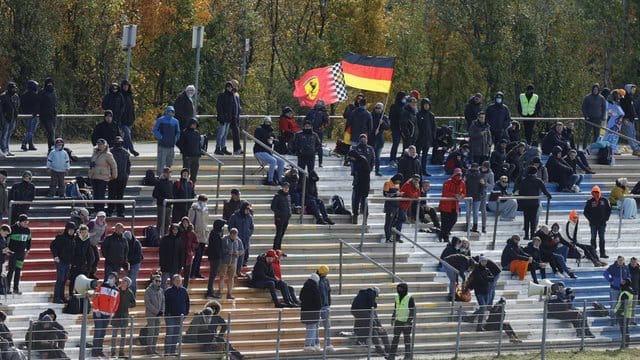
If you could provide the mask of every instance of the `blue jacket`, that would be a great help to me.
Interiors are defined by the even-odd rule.
[[[243,240],[244,243],[248,243],[254,231],[254,225],[253,218],[252,214],[245,214],[244,212],[247,207],[250,203],[243,201],[240,206],[239,210],[235,211],[230,218],[228,224],[228,229],[234,228],[238,228],[238,237]]]
[[[67,152],[62,149],[58,150],[59,149],[54,149],[49,152],[47,159],[47,169],[51,169],[52,171],[59,172],[67,172],[70,168],[70,161]]]
[[[603,273],[604,278],[610,283],[611,288],[618,290],[620,290],[622,280],[627,278],[631,278],[627,265],[620,266],[615,262],[606,269]]]
[[[331,290],[329,281],[326,276],[320,276],[320,280],[318,285],[319,287],[321,302],[322,307],[326,307],[331,306]]]
[[[165,309],[164,316],[175,316],[186,315],[189,313],[190,303],[189,296],[187,290],[183,287],[178,288],[173,285],[165,290]]]
[[[180,128],[178,120],[174,117],[168,115],[169,111],[175,111],[173,106],[167,106],[165,111],[165,115],[158,118],[153,128],[153,132],[155,136],[158,140],[158,144],[163,147],[173,148],[179,139],[180,137]]]

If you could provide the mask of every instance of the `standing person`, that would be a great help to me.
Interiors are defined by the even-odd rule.
[[[474,162],[471,166],[470,170],[466,173],[465,181],[467,193],[473,199],[472,206],[472,213],[473,225],[471,231],[478,233],[478,212],[480,212],[482,216],[482,233],[486,233],[486,201],[487,199],[486,194],[487,184],[483,176],[479,170],[478,164]]]
[[[98,245],[103,242],[106,235],[106,231],[108,227],[106,220],[106,213],[103,211],[101,211],[96,214],[96,218],[92,220],[87,224],[89,232],[89,239],[91,247],[91,251],[93,252],[93,261],[90,272],[90,277],[97,279],[96,275],[97,271],[97,267],[100,257],[100,253],[98,250]]]
[[[225,277],[227,278],[227,294],[226,298],[231,300],[235,299],[233,295],[234,279],[236,275],[237,264],[240,258],[242,258],[244,251],[243,242],[238,236],[238,229],[232,227],[229,231],[229,234],[222,239],[222,251],[223,255],[219,271],[219,292],[221,295]]]
[[[317,273],[312,273],[305,282],[300,292],[301,309],[300,314],[301,322],[306,326],[306,333],[304,347],[304,351],[321,351],[318,333],[318,328],[320,316],[320,311],[322,307],[321,295],[318,284],[320,279]]]
[[[541,108],[538,94],[534,93],[534,84],[528,84],[525,91],[519,95],[518,107],[518,111],[521,116],[533,118],[540,117],[541,112]],[[532,142],[536,121],[531,120],[529,121],[524,121],[524,133],[527,144],[532,145]]]
[[[352,197],[352,224],[357,224],[359,212],[362,211],[363,215],[363,219],[367,217],[368,210],[366,207],[366,203],[370,188],[370,175],[371,171],[370,162],[366,157],[360,154],[355,149],[351,149],[348,154],[347,157],[353,166]]]
[[[120,293],[117,286],[117,273],[107,274],[106,279],[95,291],[96,296],[92,299],[92,304],[94,323],[94,333],[93,342],[91,350],[91,357],[97,357],[104,358],[106,357],[103,351],[103,343],[107,328],[112,317],[118,308],[120,300]]]
[[[395,168],[396,164],[397,150],[401,139],[400,122],[402,114],[402,110],[405,104],[406,92],[400,90],[396,95],[395,101],[391,106],[389,112],[389,117],[390,127],[392,135],[392,146],[390,152],[390,166]]]
[[[196,89],[194,85],[188,85],[183,92],[180,93],[174,102],[173,106],[175,109],[175,116],[179,122],[180,130],[183,131],[189,126],[189,121],[196,118],[197,112],[193,98],[196,93]]]
[[[65,197],[65,185],[64,180],[70,168],[70,160],[68,155],[64,148],[64,142],[62,138],[57,138],[55,141],[55,146],[49,153],[47,157],[47,170],[50,175],[49,189],[46,197],[52,197],[56,195],[60,197]]]
[[[327,265],[321,265],[316,272],[319,277],[318,288],[319,288],[321,303],[320,316],[325,334],[325,341],[324,346],[327,351],[331,352],[335,351],[331,343],[331,316],[330,312],[331,302],[331,288],[330,283],[327,277],[330,270]],[[294,300],[296,295],[292,294],[290,295],[294,295]]]
[[[399,231],[401,231],[403,221],[401,216],[399,217],[400,208],[399,207],[399,201],[385,201],[384,206],[385,220],[384,227],[386,243],[392,243],[392,228],[395,228]],[[403,195],[400,191],[400,187],[403,175],[399,173],[394,175],[383,184],[383,196],[387,198],[393,198],[400,197]]]
[[[151,277],[151,281],[145,291],[144,298],[146,323],[144,332],[146,336],[139,336],[146,346],[145,351],[146,355],[159,355],[156,349],[160,326],[160,317],[163,316],[165,308],[165,301],[164,292],[161,286],[161,276],[157,274],[153,274]]]
[[[509,108],[504,103],[504,92],[498,91],[495,96],[494,103],[488,106],[485,112],[486,114],[486,121],[489,125],[493,143],[496,144],[506,136],[506,129],[511,125],[511,116]]]
[[[70,302],[73,297],[76,277],[81,274],[89,277],[94,261],[95,263],[94,253],[89,240],[89,228],[83,224],[78,226],[78,230],[73,240],[73,250],[71,258],[71,263],[69,281],[69,286]]]
[[[603,277],[609,282],[610,286],[610,311],[611,321],[613,322],[615,319],[614,303],[618,300],[621,292],[622,291],[623,281],[630,278],[629,270],[625,263],[625,258],[622,256],[618,256],[615,262],[608,267],[603,273]]]
[[[362,134],[367,135],[370,133],[373,127],[373,120],[370,112],[366,108],[367,101],[365,97],[361,96],[357,102],[356,106],[351,113],[349,117],[349,122],[351,126],[351,139],[359,139]]]
[[[475,121],[471,125],[469,129],[469,140],[470,150],[473,162],[479,164],[489,159],[491,153],[492,139],[489,125],[485,121],[485,113],[480,113]]]
[[[620,328],[622,340],[622,347],[627,348],[630,342],[629,325],[633,321],[634,315],[632,302],[633,304],[634,294],[635,290],[631,286],[631,279],[626,278],[622,281],[620,294],[616,300],[617,301],[613,311],[616,315],[617,320]]]
[[[465,106],[464,115],[465,120],[466,124],[466,128],[467,132],[468,132],[472,123],[478,118],[478,114],[481,112],[482,98],[482,93],[476,93],[470,97]]]
[[[111,350],[111,358],[116,357],[116,347],[118,335],[120,331],[120,341],[119,345],[118,358],[126,358],[124,351],[125,340],[127,335],[127,331],[129,327],[129,309],[136,306],[136,300],[135,295],[130,288],[133,280],[128,277],[124,277],[119,283],[120,300],[112,319],[111,320],[112,331]]]
[[[225,84],[224,90],[218,95],[216,104],[217,116],[217,120],[219,124],[218,132],[216,142],[216,149],[214,153],[220,155],[230,155],[233,154],[226,149],[226,140],[228,132],[232,122],[237,118],[239,118],[239,107],[237,106],[234,94],[232,81],[227,81]]]
[[[0,222],[5,218],[3,217],[9,216],[9,195],[6,181],[8,174],[6,170],[0,170]]]
[[[114,120],[113,110],[105,110],[104,113],[103,121],[97,124],[96,125],[91,135],[91,141],[94,146],[96,145],[99,139],[105,139],[110,146],[114,144],[116,136],[120,136],[119,126]]]
[[[156,202],[157,212],[156,210],[157,218],[157,229],[159,236],[163,236],[171,222],[171,216],[173,204],[168,202],[164,207],[164,200],[174,198],[173,191],[173,183],[171,179],[171,169],[165,166],[159,179],[154,187],[152,195]]]
[[[397,163],[397,173],[404,175],[403,182],[405,182],[414,174],[421,174],[422,165],[419,160],[417,151],[416,146],[412,145],[405,149]]]
[[[539,216],[540,201],[538,197],[535,199],[518,199],[518,209],[523,210],[524,220],[525,240],[530,240],[537,228]],[[541,192],[545,194],[548,199],[552,198],[551,194],[547,190],[542,180],[537,177],[537,169],[534,165],[527,168],[527,174],[521,181],[519,195],[524,196],[535,196],[539,197]]]
[[[489,259],[481,255],[479,258],[479,262],[471,273],[467,282],[469,285],[468,289],[474,290],[475,295],[479,306],[478,317],[478,323],[476,331],[485,331],[485,317],[488,310],[488,307],[492,305],[489,302],[491,287],[491,283],[494,281],[493,276],[486,266]]]
[[[109,149],[109,145],[105,139],[98,139],[92,156],[88,175],[92,182],[93,196],[95,200],[104,200],[106,195],[107,185],[109,181],[114,180],[118,178],[118,170],[117,165],[113,156]],[[94,203],[94,212],[98,212],[103,211],[105,207],[105,203]]]
[[[101,248],[102,255],[104,258],[105,267],[104,272],[108,274],[112,273],[119,274],[122,268],[128,271],[128,256],[129,252],[128,243],[124,236],[124,225],[121,223],[116,223],[114,227],[114,232],[109,236],[104,239]]]
[[[111,152],[116,164],[117,170],[117,177],[108,183],[108,200],[122,200],[124,197],[124,192],[127,185],[131,167],[130,156],[129,151],[123,147],[124,143],[123,138],[118,135],[115,139],[114,145]],[[123,203],[115,204],[109,203],[106,212],[109,217],[116,211],[118,217],[124,218],[124,209],[125,207]]]
[[[274,131],[271,125],[271,119],[268,115],[263,120],[263,124],[255,129],[254,133],[254,137],[261,142],[269,147],[269,149],[266,148],[257,143],[254,144],[253,151],[256,158],[260,163],[268,166],[267,178],[266,185],[277,185],[282,180],[284,173],[285,162],[279,157],[274,156],[272,152],[275,138]],[[277,169],[277,177],[274,178],[274,174],[276,174]]]
[[[223,231],[226,221],[220,219],[216,219],[213,224],[212,230],[209,234],[208,245],[206,250],[209,263],[209,275],[206,295],[204,296],[208,299],[220,299],[220,293],[214,293],[214,282],[222,261],[223,255]]]
[[[442,236],[444,241],[448,242],[451,231],[457,220],[459,209],[459,201],[466,197],[466,187],[465,183],[462,179],[462,171],[459,167],[453,170],[453,176],[444,182],[442,192],[442,197],[455,198],[457,200],[440,200],[439,207],[441,213],[442,231]]]
[[[26,169],[22,174],[21,182],[14,183],[8,193],[8,201],[14,200],[15,201],[28,201],[30,202],[34,200],[36,191],[35,187],[32,183],[32,172]],[[9,220],[15,222],[20,214],[27,214],[31,204],[15,204],[12,209]]]
[[[76,227],[74,223],[70,222],[65,225],[64,231],[60,234],[56,235],[55,239],[50,244],[50,250],[56,266],[56,281],[54,289],[54,303],[63,304],[65,303],[64,289],[67,279],[74,254],[74,236],[76,231]],[[74,295],[71,292],[70,297]]]
[[[173,199],[191,199],[195,198],[194,183],[189,178],[189,169],[183,168],[180,173],[180,178],[173,183]],[[188,210],[192,204],[191,202],[177,202],[173,205],[172,214],[172,222],[180,222],[182,218],[188,215]]]
[[[123,236],[126,241],[128,246],[127,261],[129,265],[129,269],[125,271],[127,277],[131,279],[131,284],[128,286],[135,296],[137,292],[137,280],[138,276],[141,266],[141,262],[144,258],[140,241],[133,235],[131,231],[124,231]]]
[[[635,95],[637,88],[635,84],[626,84],[624,87],[624,95],[620,100],[620,105],[624,113],[622,119],[621,129],[625,134],[633,139],[636,139],[636,127],[635,122],[638,116],[633,99]],[[629,145],[633,151],[633,155],[640,156],[640,147],[637,142],[629,141]]]
[[[14,156],[14,154],[9,151],[9,147],[11,139],[16,127],[20,106],[20,98],[18,94],[18,88],[15,82],[8,82],[6,91],[0,94],[0,118],[2,121],[2,133],[0,137],[0,151],[6,156]]]
[[[304,122],[302,132],[297,133],[294,135],[292,149],[297,158],[297,162],[298,166],[309,171],[314,170],[316,153],[322,148],[322,145],[319,136],[313,132],[313,124],[308,120]]]
[[[102,106],[103,110],[111,110],[113,113],[113,120],[115,124],[119,127],[123,116],[124,110],[124,98],[122,94],[120,86],[118,83],[114,82],[110,86],[107,94],[103,98],[102,102]]]
[[[400,120],[400,128],[402,139],[403,149],[407,149],[409,146],[414,145],[416,141],[420,135],[418,132],[419,130],[417,126],[417,119],[416,115],[418,111],[417,103],[417,99],[411,95],[407,101],[406,105],[403,107],[402,114]]]
[[[11,226],[11,234],[9,237],[8,247],[11,252],[9,260],[6,286],[7,290],[11,289],[11,283],[13,280],[13,294],[21,295],[22,293],[19,289],[21,274],[25,258],[31,247],[31,232],[28,226],[29,220],[26,214],[20,214],[17,218],[17,222]]]
[[[126,149],[135,157],[139,156],[139,154],[134,148],[131,134],[131,130],[135,121],[135,105],[132,92],[131,85],[127,79],[122,80],[120,85],[123,102],[123,110],[120,122],[120,127],[124,143],[124,148]]]
[[[385,357],[389,351],[390,346],[387,334],[380,322],[376,311],[377,305],[376,299],[379,295],[380,289],[376,286],[359,290],[357,294],[354,298],[351,305],[351,313],[354,317],[354,331],[358,344],[366,345],[370,333],[372,337],[371,340],[376,349],[376,352]]]
[[[276,228],[273,247],[272,248],[276,250],[281,250],[282,241],[287,228],[289,220],[291,216],[291,203],[289,195],[289,183],[283,182],[281,184],[281,188],[273,197],[270,207],[274,214],[274,220]]]
[[[239,209],[242,202],[241,197],[240,199],[241,194],[238,189],[235,188],[230,191],[230,199],[224,202],[223,209],[222,220],[228,221],[230,217],[235,211]]]
[[[188,214],[189,220],[193,224],[195,233],[199,244],[194,257],[191,271],[190,278],[204,278],[200,272],[201,262],[205,249],[208,240],[209,232],[207,227],[210,222],[210,218],[207,205],[208,198],[205,194],[200,194],[196,203],[192,204]]]
[[[157,148],[157,165],[156,169],[159,174],[164,167],[170,167],[173,165],[174,157],[174,147],[180,137],[180,127],[178,121],[174,116],[175,114],[175,110],[173,106],[167,106],[164,115],[157,119],[153,127],[153,131],[154,135],[158,141]]]
[[[631,288],[635,290],[636,289],[640,289],[640,264],[636,257],[631,257],[629,263],[628,268],[630,276],[631,284]],[[637,302],[638,298],[638,291],[636,290],[634,294],[632,305],[633,310],[632,312],[634,315],[638,304]],[[632,325],[636,325],[635,318],[635,314],[631,321]]]
[[[22,143],[21,149],[24,151],[33,150],[37,150],[33,143],[33,139],[36,132],[39,120],[40,104],[41,99],[38,95],[38,82],[34,80],[28,80],[26,85],[27,89],[20,97],[21,114],[29,115],[29,117],[23,121],[25,128],[25,134]]]
[[[252,205],[249,202],[243,201],[240,207],[230,218],[228,224],[228,228],[236,228],[238,231],[238,236],[242,242],[244,251],[242,257],[240,257],[237,263],[237,269],[235,274],[238,276],[242,276],[242,269],[247,266],[247,264],[249,257],[249,251],[251,243],[251,238],[254,231],[254,226]]]
[[[182,277],[178,274],[174,274],[172,277],[172,286],[164,291],[165,300],[165,310],[164,314],[166,326],[165,346],[164,356],[176,356],[176,345],[178,341],[179,334],[181,323],[185,317],[189,314],[190,302],[189,296],[187,290],[182,285]]]
[[[167,280],[169,280],[173,274],[178,274],[181,270],[180,266],[184,257],[179,234],[179,224],[170,224],[169,233],[162,238],[159,245],[159,263],[161,274],[161,288],[166,289]]]
[[[416,142],[416,148],[418,153],[421,153],[421,161],[420,159],[421,169],[420,174],[423,176],[430,176],[429,172],[426,170],[428,153],[429,149],[435,145],[436,141],[436,127],[435,116],[431,110],[431,104],[430,99],[424,97],[421,101],[420,109],[417,114],[416,117],[419,136]]]
[[[600,258],[608,259],[605,249],[605,240],[606,224],[610,217],[611,213],[611,206],[609,200],[601,195],[600,187],[596,185],[592,188],[591,193],[592,197],[586,201],[583,212],[585,216],[589,221],[591,233],[591,245],[595,251],[599,247]],[[599,237],[599,243],[596,245],[596,236]]]
[[[48,145],[46,149],[50,149],[54,144],[56,124],[57,114],[57,94],[54,87],[54,82],[52,78],[49,77],[44,80],[44,88],[39,91],[40,101],[40,120],[45,130]]]
[[[318,157],[318,166],[322,167],[323,154],[322,143],[324,136],[324,129],[330,125],[329,116],[325,104],[324,100],[318,100],[311,111],[305,116],[305,121],[309,120],[312,124],[313,132],[317,135],[320,141],[321,145],[318,149],[317,153]]]
[[[201,142],[201,133],[198,131],[199,123],[194,117],[188,121],[187,128],[183,130],[179,140],[178,140],[176,145],[180,149],[182,156],[183,168],[189,169],[190,179],[195,185],[199,169],[199,163],[202,153]]]
[[[396,286],[397,295],[395,295],[394,308],[392,319],[394,334],[389,353],[389,360],[395,359],[397,349],[401,333],[403,335],[404,345],[404,358],[409,360],[412,356],[411,341],[412,324],[415,317],[416,308],[414,299],[411,294],[408,293],[408,285],[403,282]]]
[[[376,176],[383,176],[380,172],[380,159],[385,140],[384,137],[385,130],[390,128],[388,117],[384,113],[384,104],[377,102],[372,113],[373,126],[370,133],[368,135],[368,144],[374,148],[375,158],[374,163]]]
[[[607,113],[607,103],[604,97],[600,93],[600,86],[598,83],[594,83],[591,89],[591,93],[585,96],[582,103],[582,113],[585,121],[585,125],[582,146],[585,151],[588,149],[589,144],[597,140],[599,133],[599,128],[588,123],[591,123],[601,125],[605,124]]]
[[[186,276],[183,281],[183,286],[188,289],[189,281],[189,277],[191,270],[195,253],[199,245],[197,238],[192,225],[187,217],[184,217],[181,222],[180,229],[180,234],[184,257],[182,261],[183,272]]]

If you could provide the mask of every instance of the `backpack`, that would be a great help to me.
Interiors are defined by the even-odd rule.
[[[613,161],[613,152],[611,146],[608,145],[598,150],[597,159],[597,163],[603,165],[611,165]]]
[[[338,195],[334,195],[331,199],[331,209],[333,214],[342,215],[351,215],[351,212],[346,209],[345,206],[344,201],[342,197]]]
[[[159,238],[158,231],[156,227],[151,225],[146,227],[145,227],[143,231],[144,240],[141,241],[142,246],[147,247],[158,247],[159,245]]]
[[[145,175],[143,179],[142,184],[148,186],[155,186],[158,180],[157,179],[153,170],[149,169],[147,171],[146,169]]]
[[[73,181],[65,185],[65,195],[67,198],[78,199],[82,198],[78,185],[76,181]]]

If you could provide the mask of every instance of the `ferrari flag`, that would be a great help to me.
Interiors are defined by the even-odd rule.
[[[313,107],[318,100],[323,100],[327,105],[348,99],[342,71],[341,63],[336,63],[335,65],[310,70],[304,74],[301,78],[295,81],[295,89],[292,95],[298,99],[301,106]]]
[[[387,57],[373,57],[350,53],[346,54],[341,62],[346,85],[354,88],[376,92],[389,93],[394,70],[395,58]]]

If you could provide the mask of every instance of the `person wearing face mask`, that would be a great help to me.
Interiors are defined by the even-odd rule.
[[[107,328],[111,319],[118,308],[120,300],[120,294],[117,282],[117,274],[111,273],[107,275],[105,282],[101,283],[95,291],[96,296],[92,299],[92,306],[94,322],[94,333],[93,342],[91,350],[91,357],[97,357],[104,358],[106,357],[103,351],[103,343]]]
[[[285,163],[281,158],[273,156],[271,152],[273,148],[275,139],[274,130],[272,126],[271,118],[267,115],[263,120],[263,124],[254,131],[254,137],[261,142],[269,147],[269,149],[266,148],[257,143],[254,144],[253,152],[255,157],[260,163],[268,165],[268,169],[266,185],[276,185],[283,179]],[[277,171],[277,176],[273,178]]]
[[[408,285],[404,282],[397,285],[396,289],[397,293],[395,297],[394,308],[392,316],[393,332],[394,334],[390,348],[388,359],[395,359],[397,349],[401,333],[403,335],[404,343],[404,359],[411,359],[411,338],[412,324],[415,317],[415,302],[412,296],[408,291]]]
[[[314,170],[315,162],[315,157],[318,151],[322,146],[318,135],[313,132],[313,124],[307,120],[304,123],[302,132],[295,134],[293,141],[292,151],[297,155],[297,165],[303,169],[307,169],[308,171]]]
[[[62,138],[57,138],[55,142],[55,148],[47,155],[47,169],[50,175],[50,182],[47,197],[52,197],[56,195],[63,198],[65,194],[65,186],[64,179],[70,167],[70,162],[69,157],[66,151],[64,151],[64,142]]]
[[[197,182],[197,177],[199,169],[199,163],[202,152],[200,141],[201,141],[201,135],[198,130],[199,124],[197,119],[193,118],[188,120],[188,124],[186,129],[182,131],[180,138],[176,144],[176,146],[180,149],[182,156],[183,168],[189,169],[190,179],[194,184]]]
[[[22,143],[21,149],[24,151],[33,150],[37,150],[33,143],[33,139],[36,132],[39,121],[40,103],[40,98],[38,95],[38,82],[34,80],[28,80],[26,86],[28,90],[20,96],[21,110],[21,114],[25,114],[29,116],[27,119],[23,119],[23,123],[25,128],[25,134]]]
[[[504,96],[503,92],[499,91],[496,94],[494,103],[488,106],[485,112],[486,116],[486,121],[489,125],[494,145],[506,136],[506,129],[511,125],[511,116],[509,108],[504,103]]]
[[[49,77],[44,80],[44,88],[40,90],[38,94],[40,98],[40,121],[42,124],[46,134],[47,139],[48,149],[52,148],[54,144],[57,112],[57,94],[54,87],[54,82],[52,78]]]
[[[65,229],[62,233],[57,235],[50,245],[50,250],[56,265],[56,281],[54,289],[54,303],[65,304],[64,288],[69,272],[73,254],[74,240],[74,235],[76,231],[76,225],[70,222],[65,225]],[[74,295],[70,292],[70,296]]]
[[[442,197],[449,198],[455,198],[455,200],[441,200],[439,204],[439,208],[441,212],[442,229],[442,236],[444,240],[448,242],[451,231],[457,220],[459,209],[459,200],[466,198],[466,185],[462,178],[462,171],[460,168],[456,168],[453,172],[453,174],[450,179],[446,180],[443,185],[442,192]]]
[[[311,121],[313,130],[318,136],[322,144],[324,134],[324,129],[330,125],[330,120],[326,108],[324,100],[318,100],[311,111],[306,115],[305,120]],[[319,167],[322,167],[323,153],[322,146],[318,151],[318,163]]]
[[[76,234],[73,239],[73,248],[71,260],[71,265],[69,273],[70,282],[69,283],[70,305],[72,301],[74,292],[75,280],[78,275],[82,275],[89,276],[92,267],[95,260],[94,253],[91,247],[89,239],[89,228],[85,225],[80,225]]]
[[[209,231],[207,227],[210,222],[210,218],[207,206],[208,197],[205,194],[199,194],[197,203],[193,204],[189,210],[188,216],[190,221],[194,227],[194,231],[198,240],[199,244],[194,257],[191,271],[190,278],[204,278],[200,271],[201,263],[205,250],[209,235]]]
[[[240,207],[230,218],[228,222],[228,227],[237,229],[239,238],[242,242],[244,251],[242,256],[238,259],[236,273],[238,276],[242,276],[241,270],[246,267],[249,257],[249,251],[251,243],[251,238],[254,231],[254,225],[252,205],[248,201],[243,201],[240,206]]]
[[[464,115],[465,120],[466,124],[466,130],[469,131],[471,125],[478,117],[478,115],[481,111],[482,101],[483,97],[481,93],[477,93],[471,96],[470,96],[465,106]]]
[[[122,94],[120,86],[118,83],[114,82],[110,86],[107,94],[103,97],[102,106],[103,110],[111,110],[113,115],[113,122],[119,127],[124,111],[124,98]]]
[[[384,113],[384,104],[377,102],[372,113],[373,126],[370,133],[368,135],[368,144],[374,148],[375,159],[374,162],[376,176],[383,176],[380,172],[380,160],[381,152],[384,146],[384,132],[389,129],[389,119]]]
[[[183,168],[181,171],[179,179],[173,183],[173,199],[192,199],[196,197],[193,182],[189,178],[189,169]],[[184,217],[188,215],[188,210],[191,206],[191,202],[178,202],[173,205],[172,214],[172,222],[179,222]]]
[[[175,109],[175,116],[178,120],[180,125],[180,131],[184,131],[188,127],[188,123],[190,119],[196,118],[196,111],[194,101],[194,97],[196,93],[196,89],[194,85],[188,85],[183,92],[180,93],[174,102],[173,106]]]
[[[417,124],[417,115],[418,110],[417,101],[416,97],[410,96],[407,102],[403,109],[402,114],[400,121],[400,127],[403,145],[404,150],[405,149],[412,145],[414,145],[419,136],[419,130]]]
[[[124,192],[127,186],[128,180],[129,178],[131,165],[129,152],[123,147],[124,141],[122,137],[117,136],[111,151],[117,166],[117,175],[116,179],[110,180],[108,184],[108,200],[122,200],[124,197]],[[109,203],[106,211],[109,216],[111,216],[115,210],[118,217],[124,217],[124,203],[117,204]]]
[[[118,175],[118,170],[117,165],[113,156],[109,149],[109,145],[105,139],[100,138],[98,140],[92,156],[88,175],[92,182],[93,194],[95,200],[105,200],[107,185],[109,181],[117,179]],[[105,203],[94,203],[94,211],[97,213],[103,211],[105,207]]]
[[[9,82],[7,85],[6,91],[0,94],[0,118],[2,121],[2,133],[0,137],[0,150],[4,156],[14,156],[14,154],[9,151],[10,140],[15,130],[21,104],[17,86],[15,82]]]
[[[489,125],[485,122],[485,113],[480,113],[475,121],[471,125],[469,129],[469,141],[471,157],[473,162],[479,164],[486,160],[488,160],[490,155],[492,142],[491,134]]]

